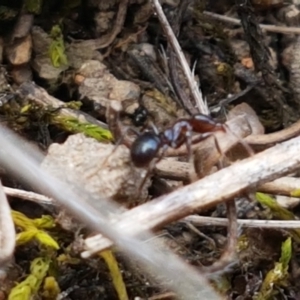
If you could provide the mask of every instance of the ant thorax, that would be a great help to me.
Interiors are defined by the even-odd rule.
[[[164,138],[164,144],[165,144],[173,148],[177,148],[187,142],[187,141],[190,137],[192,133],[192,126],[190,125],[188,120],[184,119],[180,119],[174,123],[172,127],[167,128],[166,130],[162,132],[162,134]]]

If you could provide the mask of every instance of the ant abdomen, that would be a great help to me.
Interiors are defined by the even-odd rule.
[[[144,133],[137,137],[135,141],[133,143],[130,150],[131,157],[132,161],[135,166],[140,168],[149,166],[151,162],[155,157],[160,149],[161,143],[160,137],[155,133],[153,132],[144,132]]]
[[[198,133],[202,133],[218,131],[226,131],[225,128],[225,127],[222,123],[218,123],[213,119],[210,117],[206,115],[201,114],[197,114],[193,116],[192,116],[189,122],[193,128],[193,131]]]

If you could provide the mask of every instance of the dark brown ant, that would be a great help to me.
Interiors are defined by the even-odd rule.
[[[189,157],[191,156],[191,145],[200,141],[206,138],[216,131],[226,131],[225,125],[217,122],[207,115],[197,114],[189,118],[183,118],[178,120],[170,127],[159,133],[158,131],[148,131],[143,133],[137,137],[131,146],[130,151],[132,161],[136,167],[140,167],[140,168],[149,166],[160,150],[162,151],[157,161],[158,162],[163,156],[168,147],[178,149],[181,145],[186,144]],[[193,132],[201,134],[197,137],[192,139],[192,134]]]
[[[108,115],[109,127],[116,136],[121,136],[121,137],[116,146],[122,142],[130,149],[131,160],[134,165],[139,168],[147,168],[147,172],[139,188],[139,192],[140,192],[148,176],[153,169],[156,163],[162,159],[166,151],[170,147],[176,149],[185,144],[187,148],[188,156],[190,159],[192,152],[192,145],[201,141],[213,135],[215,131],[230,132],[234,135],[250,154],[253,155],[253,151],[247,143],[246,143],[232,132],[226,125],[216,121],[212,117],[201,114],[197,114],[190,117],[180,119],[174,122],[173,125],[160,132],[153,125],[153,131],[146,131],[140,134],[131,128],[127,129],[136,133],[137,137],[132,144],[127,140],[125,140],[125,135],[121,133],[120,126],[118,120],[118,114],[121,109],[119,102],[113,102],[110,107],[109,113]],[[214,138],[216,147],[219,153],[223,155],[216,138]],[[193,133],[199,134],[194,136]]]

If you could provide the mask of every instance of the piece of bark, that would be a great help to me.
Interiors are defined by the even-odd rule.
[[[250,135],[252,130],[250,125],[247,121],[247,115],[241,115],[227,122],[226,125],[227,127],[226,132],[217,132],[212,136],[208,138],[198,145],[194,153],[194,167],[199,179],[210,173],[212,167],[216,165],[222,156],[226,154],[228,150],[240,143],[244,137]],[[249,156],[251,154],[246,151],[248,146],[244,145],[239,145],[240,147],[235,149],[231,152],[229,156],[231,161]]]
[[[194,171],[193,167],[191,163],[181,162],[175,160],[171,158],[166,158],[157,163],[155,167],[155,174],[161,177],[166,178],[172,180],[177,180],[190,181],[190,180],[194,173]]]

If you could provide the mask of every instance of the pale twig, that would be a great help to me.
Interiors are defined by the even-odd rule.
[[[226,213],[228,221],[227,232],[227,243],[225,248],[220,258],[211,265],[209,266],[201,267],[201,271],[203,271],[211,274],[212,273],[219,272],[223,270],[231,264],[233,263],[236,256],[236,250],[238,238],[238,232],[237,215],[236,204],[234,198],[233,200],[226,202]],[[223,159],[218,162],[218,168],[221,169],[225,167]]]
[[[228,219],[227,240],[226,248],[224,250],[219,260],[218,260],[211,265],[206,267],[201,267],[201,271],[207,272],[208,273],[212,273],[219,272],[223,270],[228,266],[234,262],[238,237],[238,233],[237,216],[235,201],[233,200],[226,203],[227,215]]]
[[[251,135],[246,137],[245,140],[247,143],[254,147],[267,147],[273,144],[279,143],[299,135],[300,133],[300,121],[295,122],[295,123],[288,127],[279,131],[273,133],[256,135]]]
[[[251,220],[238,219],[237,221],[238,225],[243,227],[262,228],[272,228],[277,229],[275,228],[285,229],[296,228],[300,228],[300,220],[255,220],[249,219]],[[197,226],[221,226],[223,227],[228,226],[228,219],[224,218],[217,218],[194,215],[186,217],[178,222],[190,222]]]
[[[189,185],[179,189],[166,196],[161,197],[134,208],[124,213],[113,223],[115,228],[119,228],[127,232],[131,232],[133,236],[140,234],[144,229],[156,229],[172,221],[180,219],[188,215],[194,211],[198,211],[207,209],[229,200],[248,189],[255,188],[256,186],[283,176],[292,172],[299,168],[300,162],[299,152],[300,146],[300,137],[298,137],[278,145],[230,166]],[[84,258],[112,245],[111,241],[99,235],[86,240],[87,251],[83,253]],[[139,222],[139,226],[135,225]]]
[[[171,299],[176,298],[176,295],[174,293],[170,292],[164,292],[166,293],[162,293],[148,298],[150,300],[167,300]]]
[[[12,219],[10,208],[4,192],[2,185],[0,181],[0,270],[9,262],[12,257],[15,247],[15,232],[14,223]],[[1,278],[1,273],[0,276]]]
[[[187,80],[189,88],[194,99],[197,104],[199,111],[204,114],[208,114],[208,110],[203,100],[202,94],[198,87],[196,82],[192,75],[190,68],[188,64],[180,46],[168,21],[158,0],[152,0],[153,4],[159,20],[168,40],[172,46],[173,50],[177,55],[182,68]]]
[[[4,193],[9,196],[20,198],[26,200],[32,201],[41,204],[53,204],[53,200],[50,198],[46,196],[36,193],[13,188],[5,187],[3,187]]]
[[[161,177],[168,179],[182,181],[190,181],[190,180],[195,173],[194,169],[191,163],[184,162],[178,161],[173,158],[165,158],[156,164],[155,169],[155,174]]]
[[[260,24],[261,29],[271,32],[286,34],[300,34],[300,28],[298,27],[288,27],[272,25]],[[218,20],[228,23],[236,25],[241,25],[241,23],[239,19],[234,18],[206,11],[204,11],[204,14]]]
[[[258,191],[266,193],[281,195],[291,196],[291,193],[300,188],[300,178],[296,177],[283,177],[275,180],[271,182],[266,183],[258,187]]]

